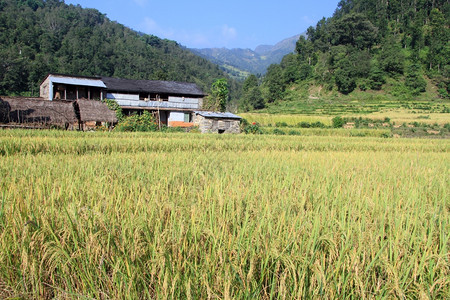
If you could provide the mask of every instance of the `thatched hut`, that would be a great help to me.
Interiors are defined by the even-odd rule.
[[[115,112],[109,109],[105,103],[98,101],[81,99],[74,102],[74,107],[79,121],[82,129],[86,129],[100,125],[110,125],[118,122],[118,120]]]
[[[43,101],[42,99],[17,97],[0,97],[0,123],[30,125],[44,128],[52,126],[59,126],[67,129],[79,124],[71,101]]]
[[[67,129],[87,129],[101,125],[111,125],[118,122],[115,112],[109,109],[106,104],[99,101],[91,100],[79,100],[73,101],[59,100],[47,101],[40,98],[8,97],[0,97],[0,122],[9,126],[19,126],[26,127],[47,128],[55,126]]]

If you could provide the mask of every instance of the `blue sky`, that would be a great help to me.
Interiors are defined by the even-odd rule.
[[[94,8],[105,14],[110,19],[138,31],[176,41],[182,45],[192,48],[207,48],[216,47],[239,48],[253,48],[262,44],[274,44],[286,38],[302,33],[310,26],[314,25],[323,17],[330,17],[336,9],[339,0],[317,0],[313,1],[289,0],[262,0],[258,1],[234,0],[223,1],[205,0],[192,1],[170,0],[64,0],[68,4],[78,4],[86,8]]]

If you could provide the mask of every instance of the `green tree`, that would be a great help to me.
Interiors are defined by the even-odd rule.
[[[391,37],[383,46],[380,56],[380,61],[382,68],[384,71],[394,75],[397,74],[404,74],[405,56],[399,44]]]
[[[430,38],[431,42],[429,46],[430,50],[428,56],[429,69],[436,68],[439,72],[442,66],[447,64],[450,62],[450,58],[445,48],[449,46],[450,32],[448,21],[447,22],[442,12],[437,9],[433,9],[430,14],[431,26],[431,31]]]
[[[310,40],[306,40],[306,39],[302,34],[296,44],[296,51],[298,59],[301,63],[307,63],[308,65],[315,64],[315,61],[313,60],[314,54],[314,50],[312,42]]]
[[[284,56],[280,64],[281,67],[283,71],[283,80],[284,84],[289,84],[294,82],[300,79],[300,75],[299,64],[298,60],[294,54],[289,54],[285,56]]]
[[[371,89],[374,90],[381,90],[382,87],[385,82],[386,84],[386,80],[384,74],[379,67],[375,66],[373,67],[372,68],[369,77],[369,84]]]
[[[330,29],[331,35],[331,40],[333,45],[350,45],[358,48],[359,49],[365,49],[370,47],[375,44],[378,30],[363,14],[351,13],[339,19],[334,22]]]
[[[335,72],[335,81],[339,91],[344,94],[347,94],[353,91],[356,87],[356,81],[354,75],[354,71],[351,65],[349,60],[346,58],[342,60],[341,60],[338,67]]]
[[[218,79],[214,82],[213,83],[211,87],[211,93],[214,100],[214,105],[217,110],[223,112],[226,110],[226,106],[228,101],[229,92],[227,79],[223,78],[219,78],[221,79]]]
[[[414,95],[418,95],[423,92],[425,92],[427,84],[425,80],[421,74],[421,68],[419,64],[412,64],[412,65],[408,67],[408,69],[406,73],[405,85],[409,88],[410,88],[412,94]]]
[[[264,99],[263,99],[261,91],[258,83],[258,79],[255,75],[251,74],[245,79],[242,90],[242,108],[246,111],[253,109],[261,109],[265,107]]]
[[[277,100],[281,99],[284,91],[283,75],[283,71],[280,65],[274,64],[273,64],[268,67],[264,83],[268,90],[268,102],[273,102]]]

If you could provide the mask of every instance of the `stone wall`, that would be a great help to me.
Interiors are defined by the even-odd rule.
[[[236,134],[240,133],[240,120],[236,119],[216,118],[206,118],[197,114],[194,119],[194,125],[199,127],[199,130],[203,133],[231,133]]]

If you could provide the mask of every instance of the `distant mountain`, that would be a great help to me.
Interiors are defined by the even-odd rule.
[[[280,63],[283,57],[287,54],[292,53],[295,49],[296,43],[300,36],[300,34],[281,41],[275,45],[261,45],[256,47],[255,50],[236,48],[232,49],[220,48],[189,49],[193,52],[205,58],[218,65],[231,76],[238,79],[244,78],[250,74],[264,74],[266,71],[268,66],[275,63]]]

